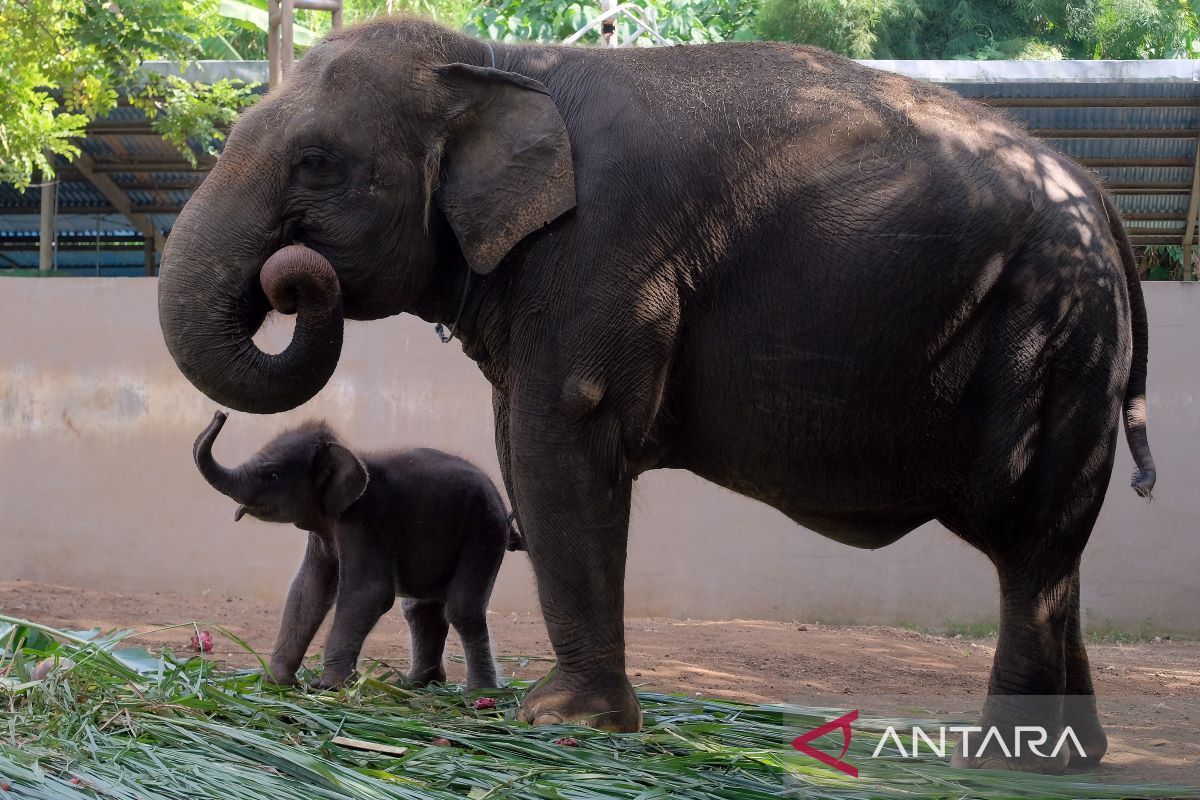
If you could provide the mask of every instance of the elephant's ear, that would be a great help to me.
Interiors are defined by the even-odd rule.
[[[368,483],[368,473],[364,464],[351,450],[336,442],[329,442],[322,447],[315,460],[316,483],[326,512],[333,518],[338,518],[364,493]]]
[[[448,64],[435,69],[455,99],[440,166],[440,181],[434,197],[450,224],[471,268],[479,274],[489,274],[519,241],[575,207],[575,187],[570,144],[565,125],[546,88],[536,81],[513,73],[463,64]]]

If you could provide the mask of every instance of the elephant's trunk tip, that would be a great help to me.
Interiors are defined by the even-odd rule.
[[[187,278],[183,268],[196,269],[186,251],[177,247],[160,280],[160,321],[168,348],[181,371],[195,386],[222,405],[246,412],[265,414],[287,411],[309,400],[323,388],[334,372],[341,353],[344,319],[342,293],[338,277],[330,263],[314,250],[293,244],[276,252],[243,281],[224,274],[224,284],[214,279],[209,296],[200,295]],[[252,336],[272,307],[278,312],[298,315],[292,341],[282,353],[266,354],[254,343]]]
[[[277,251],[264,264],[260,272],[260,284],[272,307],[282,314],[295,314],[302,305],[308,305],[312,311],[330,312],[340,308],[342,300],[340,283],[330,263],[317,252],[302,245],[290,245]]]
[[[218,463],[213,456],[212,447],[228,416],[225,412],[218,410],[211,421],[196,439],[193,450],[195,464],[208,483],[223,494],[241,502],[246,496],[248,488],[241,470],[231,470]]]

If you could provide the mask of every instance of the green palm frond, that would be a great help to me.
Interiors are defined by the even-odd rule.
[[[791,738],[840,712],[787,705],[757,705],[642,692],[647,725],[642,733],[620,735],[567,726],[531,728],[512,719],[528,684],[489,692],[497,701],[495,710],[475,711],[460,686],[411,689],[386,665],[372,664],[354,684],[338,693],[312,693],[265,685],[254,670],[219,670],[202,658],[180,658],[167,651],[156,657],[126,645],[127,633],[65,632],[0,615],[0,704],[7,710],[0,728],[0,782],[10,784],[10,796],[28,800],[177,798],[227,800],[295,799],[415,800],[521,798],[544,800],[625,799],[765,800],[781,797],[850,798],[1108,798],[1182,795],[1178,787],[1105,785],[1079,776],[1062,778],[951,769],[942,759],[870,759],[887,719],[863,720],[845,757],[862,771],[856,781],[790,748]],[[346,748],[332,741],[339,736],[404,749],[403,755]],[[46,679],[32,680],[34,666],[47,658],[58,660]],[[576,747],[554,741],[569,734]]]

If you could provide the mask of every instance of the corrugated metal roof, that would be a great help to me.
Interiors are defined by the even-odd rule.
[[[144,274],[143,254],[139,251],[103,249],[99,252],[76,250],[59,252],[56,257],[56,271],[66,276],[74,274],[81,276],[132,276]],[[39,252],[35,250],[0,253],[0,263],[4,268],[37,270],[39,263]]]
[[[106,234],[126,234],[132,238],[140,238],[142,234],[131,226],[128,219],[120,214],[58,214],[59,235],[87,236],[100,232]],[[19,238],[36,243],[39,231],[40,216],[25,214],[8,214],[0,210],[0,241]]]
[[[1200,62],[1185,60],[1152,61],[862,61],[868,66],[939,83],[961,94],[1003,107],[1003,112],[1034,133],[1045,132],[1050,145],[1088,165],[1115,189],[1115,202],[1124,214],[1136,217],[1129,226],[1156,240],[1169,235],[1182,239],[1183,218],[1187,212],[1200,131]],[[83,143],[83,149],[127,195],[136,209],[145,210],[156,228],[167,232],[203,172],[190,169],[173,146],[156,136],[139,110],[122,105],[94,128],[96,132]],[[20,194],[10,186],[0,185],[0,239],[37,232],[40,192],[36,187]],[[68,170],[59,185],[58,207],[73,211],[112,210],[112,203],[90,183]],[[191,80],[230,78],[266,84],[266,62],[194,62],[183,73]],[[98,226],[94,214],[61,212],[57,221],[60,234],[128,233],[140,237],[120,215],[107,215]],[[143,253],[118,250],[105,256],[100,266],[141,268]],[[6,251],[0,265],[17,260],[36,264],[36,253]],[[147,72],[180,74],[176,64],[146,64]],[[62,265],[83,259],[77,250],[58,254]],[[1090,163],[1117,159],[1119,164]],[[1105,99],[1123,104],[1104,106]]]
[[[1057,60],[1053,61],[1019,60],[972,61],[966,60],[932,60],[859,60],[861,64],[914,78],[945,84],[988,85],[1015,87],[1032,84],[1083,87],[1094,84],[1200,84],[1200,61],[1180,59],[1140,60]]]
[[[1184,99],[1196,96],[1197,87],[1191,84],[1141,83],[1092,83],[1076,84],[1051,82],[1007,84],[946,82],[944,85],[962,95],[973,98],[997,97],[1012,98],[1108,98],[1113,96],[1139,98],[1171,98]],[[1026,62],[1057,64],[1062,62]]]
[[[1148,108],[1107,107],[1076,108],[1046,108],[1032,107],[1019,109],[1019,113],[1008,112],[1032,128],[1048,129],[1069,128],[1085,130],[1094,129],[1129,129],[1133,128],[1188,131],[1200,127],[1200,105]]]
[[[1186,213],[1189,199],[1187,194],[1123,194],[1115,197],[1123,214],[1153,214],[1164,218],[1177,217],[1182,219]]]
[[[1168,158],[1194,160],[1196,148],[1195,136],[1186,139],[1092,138],[1049,138],[1044,140],[1063,153],[1077,159],[1100,158],[1149,159],[1161,159]]]
[[[1200,135],[1200,62],[1182,59],[1150,61],[1022,61],[992,62],[934,61],[863,61],[869,66],[933,82],[996,107],[1037,135],[1044,132],[1047,143],[1093,170],[1114,192],[1114,202],[1127,220],[1137,243],[1182,242]]]

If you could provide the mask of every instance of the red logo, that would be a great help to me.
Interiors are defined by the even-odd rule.
[[[857,768],[841,760],[846,754],[850,745],[852,732],[851,723],[858,719],[859,710],[855,710],[797,737],[792,742],[793,748],[851,776],[857,778],[859,773]],[[839,728],[843,731],[844,742],[841,754],[836,758],[807,744]]]

